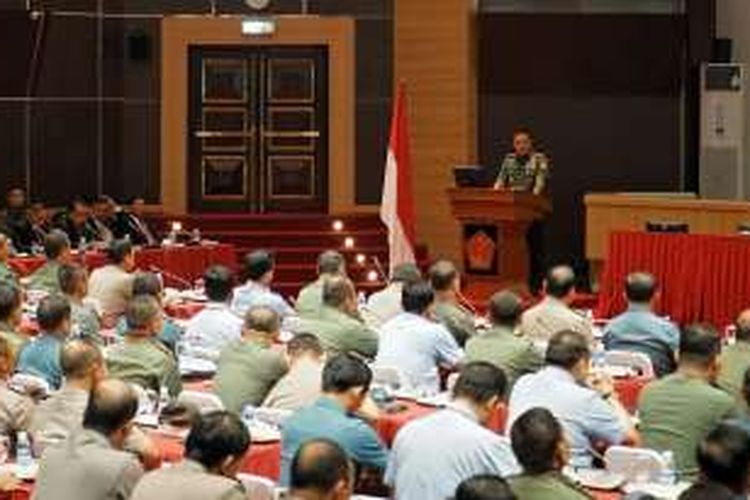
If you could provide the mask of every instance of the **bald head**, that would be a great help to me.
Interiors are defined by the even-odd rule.
[[[323,290],[322,299],[324,304],[332,308],[341,309],[345,308],[348,303],[356,299],[356,294],[354,286],[350,279],[344,276],[333,276],[326,279],[323,286]]]
[[[346,261],[344,257],[340,252],[333,250],[326,250],[319,255],[317,263],[318,265],[318,274],[322,276],[325,275],[346,275]]]
[[[133,387],[123,381],[116,379],[107,379],[96,385],[92,391],[84,414],[83,427],[100,433],[110,438],[127,426],[135,416],[138,408],[138,397]]]
[[[562,299],[568,296],[574,290],[576,277],[572,267],[565,265],[552,267],[548,272],[546,278],[546,290],[547,294],[558,299]]]
[[[750,342],[750,309],[744,309],[738,316],[735,322],[736,332],[736,340],[746,341]]]
[[[63,374],[67,381],[81,380],[88,379],[92,373],[102,366],[103,362],[103,358],[101,352],[97,346],[90,342],[85,340],[74,340],[64,344],[61,354],[61,369]]]
[[[519,296],[510,291],[502,291],[493,295],[490,300],[489,309],[490,319],[494,325],[510,327],[515,327],[519,320],[523,309],[522,302]]]
[[[447,260],[439,260],[431,266],[428,273],[430,284],[436,292],[443,292],[452,290],[457,288],[457,282],[459,277],[459,273],[455,265],[451,262]]]
[[[279,332],[280,326],[280,320],[279,316],[273,309],[263,306],[258,307],[253,307],[248,310],[245,316],[245,329],[250,332],[260,334],[274,336]]]
[[[635,272],[628,275],[626,279],[625,290],[628,301],[637,304],[649,304],[652,300],[656,291],[656,279],[652,274],[645,272]]]
[[[324,439],[315,439],[306,442],[298,450],[293,459],[291,467],[291,487],[293,494],[304,492],[312,498],[335,498],[339,495],[351,492],[352,482],[352,466],[345,451],[339,445],[332,441]]]

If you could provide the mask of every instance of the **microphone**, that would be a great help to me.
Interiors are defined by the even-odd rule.
[[[377,255],[372,256],[372,261],[375,267],[376,272],[377,272],[386,284],[390,284],[389,276],[385,273],[384,269]]]
[[[160,275],[164,278],[166,278],[181,285],[186,288],[190,289],[193,288],[193,283],[175,274],[165,270],[164,269],[154,265],[150,265],[148,268],[149,271]]]
[[[476,309],[467,298],[467,297],[460,292],[461,291],[456,291],[456,296],[461,304],[462,305],[470,311],[474,316],[478,316],[478,313]]]

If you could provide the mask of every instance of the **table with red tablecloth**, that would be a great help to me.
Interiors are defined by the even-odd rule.
[[[602,317],[614,317],[626,308],[623,290],[626,275],[635,271],[646,271],[655,275],[660,285],[661,292],[657,312],[683,324],[700,321],[708,322],[720,327],[730,324],[738,313],[750,303],[750,238],[741,236],[624,232],[615,232],[610,235],[607,256],[601,280],[597,316]]]
[[[637,410],[639,397],[641,392],[646,385],[654,379],[654,378],[637,376],[636,377],[618,378],[614,379],[614,388],[620,402],[629,413],[633,414]]]
[[[192,246],[177,246],[137,249],[135,255],[137,268],[144,271],[154,269],[163,271],[165,282],[168,286],[176,286],[184,288],[183,281],[191,283],[202,276],[206,268],[212,265],[220,264],[232,268],[236,267],[235,246],[227,244],[204,244]],[[19,257],[10,259],[10,265],[22,276],[28,275],[44,264],[44,258],[37,256],[31,257]],[[90,270],[107,264],[106,254],[101,251],[91,251],[85,253],[82,260]],[[79,260],[81,255],[75,255]]]

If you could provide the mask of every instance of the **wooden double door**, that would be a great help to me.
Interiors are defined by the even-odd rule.
[[[189,113],[189,194],[191,212],[326,212],[328,204],[328,56],[326,46],[264,46],[210,47],[192,47],[190,52]]]

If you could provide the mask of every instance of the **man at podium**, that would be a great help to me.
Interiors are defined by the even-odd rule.
[[[545,192],[549,170],[549,160],[543,153],[535,151],[531,132],[527,129],[519,128],[513,132],[513,152],[505,156],[494,184],[494,189],[509,189],[517,191],[531,192],[536,195],[540,195]]]

